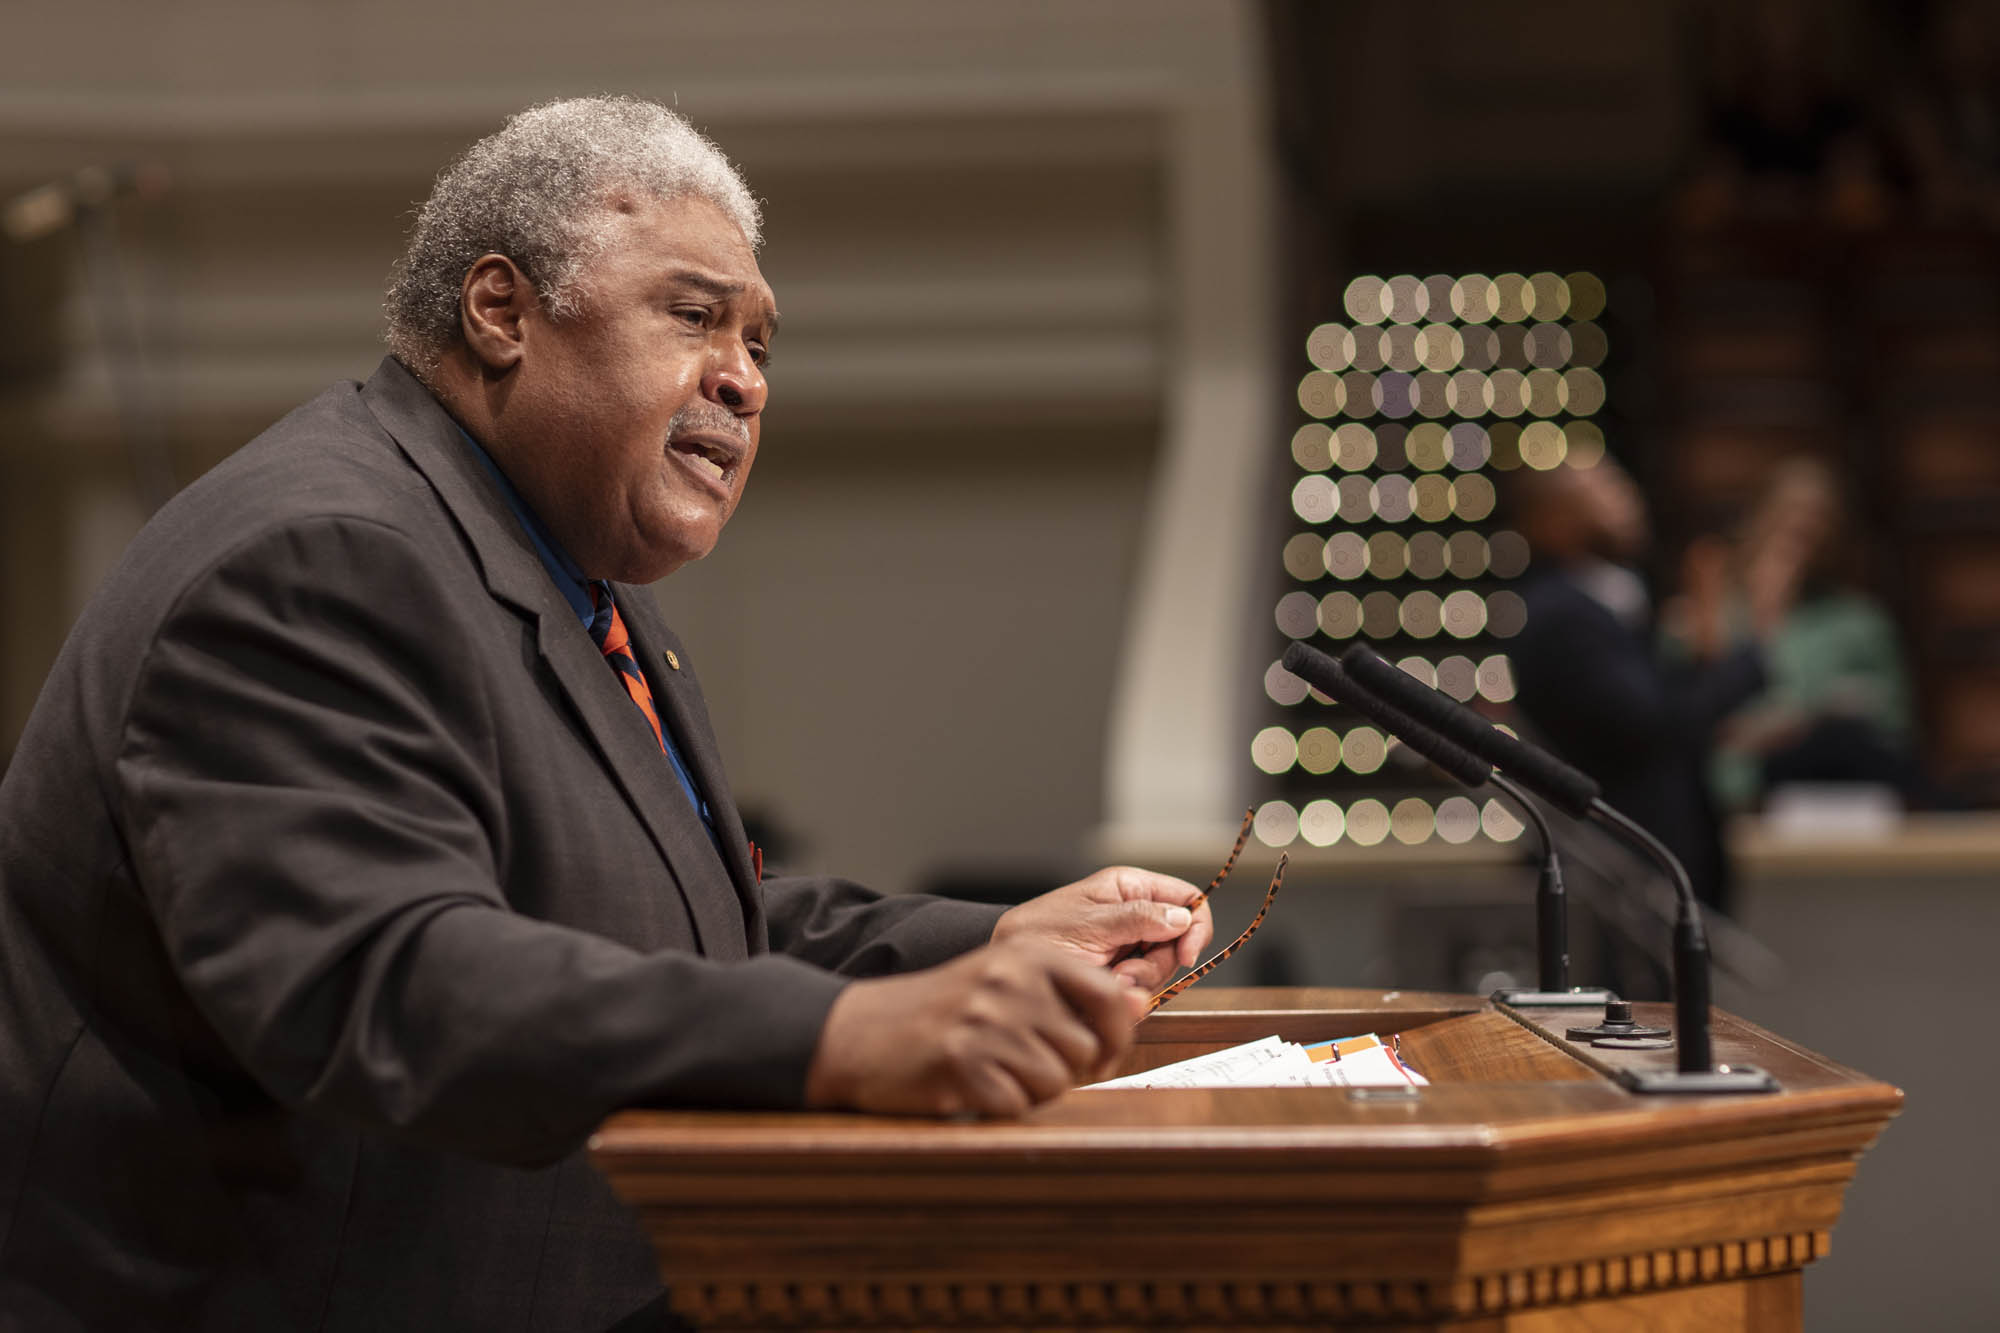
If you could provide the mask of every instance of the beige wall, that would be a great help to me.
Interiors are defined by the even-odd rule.
[[[148,339],[143,385],[184,480],[332,379],[365,376],[378,357],[378,294],[412,205],[450,154],[516,107],[553,94],[615,90],[673,99],[741,162],[769,211],[765,265],[785,314],[764,454],[744,508],[717,555],[658,590],[696,652],[740,791],[797,830],[812,863],[899,888],[941,864],[1063,861],[1103,817],[1108,714],[1161,460],[1206,379],[1180,332],[1253,321],[1257,298],[1191,301],[1189,238],[1256,256],[1265,248],[1186,215],[1241,207],[1208,162],[1256,158],[1256,8],[1233,0],[1118,0],[998,5],[900,0],[580,3],[555,12],[530,2],[131,5],[80,0],[38,7],[22,39],[0,49],[0,198],[88,163],[159,161],[174,175],[166,198],[118,210],[129,289]],[[29,273],[58,296],[45,308],[12,310],[51,369],[0,379],[0,752],[11,747],[66,623],[138,521],[98,325],[71,234],[0,253],[0,279]],[[1237,111],[1195,158],[1190,131],[1219,99]],[[1239,421],[1229,446],[1253,457],[1263,434]]]

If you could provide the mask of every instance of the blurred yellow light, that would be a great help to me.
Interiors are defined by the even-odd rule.
[[[1437,683],[1437,670],[1429,660],[1420,656],[1410,655],[1397,661],[1396,666],[1406,674],[1428,687],[1435,688]]]
[[[1445,426],[1428,422],[1412,426],[1405,440],[1405,454],[1410,466],[1422,471],[1438,471],[1444,468],[1447,462],[1448,435]]]
[[[1334,483],[1326,474],[1314,473],[1301,478],[1293,487],[1291,500],[1294,513],[1305,522],[1317,524],[1328,522],[1334,517],[1338,498]]]
[[[1418,359],[1425,368],[1438,372],[1448,372],[1457,366],[1464,349],[1463,336],[1451,324],[1428,324],[1419,332],[1414,348]]]
[[[1301,639],[1311,637],[1320,605],[1312,594],[1301,590],[1289,593],[1280,599],[1275,608],[1275,619],[1279,630],[1290,638]]]
[[[1287,729],[1277,726],[1268,726],[1259,731],[1253,740],[1251,748],[1253,763],[1264,772],[1273,775],[1284,773],[1294,766],[1298,753],[1297,741]]]
[[[1362,325],[1378,325],[1386,318],[1385,285],[1379,277],[1364,275],[1352,279],[1345,291],[1344,304],[1347,314],[1354,323]]]
[[[1362,523],[1374,516],[1374,485],[1367,477],[1357,474],[1342,477],[1338,485],[1338,513],[1342,520],[1349,523]]]
[[[1527,411],[1537,417],[1552,417],[1563,410],[1563,381],[1559,372],[1547,369],[1537,369],[1527,373],[1524,379],[1523,401]]]
[[[1397,840],[1407,845],[1418,845],[1430,839],[1436,828],[1435,815],[1429,803],[1417,797],[1408,797],[1398,802],[1390,816],[1391,830]]]
[[[1595,423],[1587,421],[1572,421],[1564,427],[1568,459],[1572,466],[1583,468],[1596,467],[1605,457],[1605,439],[1602,431]]]
[[[1365,416],[1380,408],[1376,376],[1370,372],[1359,370],[1350,370],[1339,377],[1343,393],[1344,410],[1351,416]]]
[[[1349,806],[1346,816],[1345,836],[1357,845],[1371,847],[1379,844],[1390,834],[1391,820],[1388,808],[1375,798],[1363,798]]]
[[[1272,848],[1284,848],[1296,841],[1299,829],[1299,816],[1291,803],[1281,800],[1271,800],[1259,807],[1253,825],[1256,836],[1261,843]]]
[[[1416,479],[1412,484],[1411,499],[1413,512],[1421,520],[1428,523],[1442,522],[1450,517],[1452,510],[1452,482],[1443,475],[1427,474]]]
[[[1567,275],[1566,282],[1569,289],[1569,304],[1568,313],[1571,319],[1580,321],[1593,320],[1602,315],[1606,302],[1606,290],[1600,279],[1592,273],[1579,271]]]
[[[1511,842],[1517,840],[1523,832],[1523,826],[1518,818],[1496,799],[1489,799],[1482,810],[1481,821],[1482,828],[1488,837],[1499,842]]]
[[[1414,377],[1411,388],[1412,403],[1418,413],[1432,419],[1448,415],[1452,410],[1450,400],[1449,377],[1443,373],[1423,370]]]
[[[1495,297],[1493,306],[1495,319],[1510,324],[1519,322],[1528,317],[1530,311],[1528,303],[1532,297],[1526,278],[1517,273],[1504,273],[1493,278]]]
[[[1519,633],[1526,621],[1526,607],[1519,595],[1507,590],[1494,592],[1488,599],[1488,630],[1494,637],[1509,638]]]
[[[1464,421],[1453,425],[1449,431],[1447,452],[1451,466],[1462,471],[1480,470],[1491,458],[1490,438],[1486,429],[1474,422]]]
[[[1491,410],[1492,399],[1488,376],[1477,369],[1456,371],[1446,383],[1446,401],[1451,411],[1461,416],[1472,417],[1482,415]]]
[[[1568,311],[1571,301],[1571,294],[1568,284],[1562,277],[1550,272],[1539,272],[1529,278],[1527,284],[1529,291],[1528,305],[1531,312],[1537,319],[1548,320],[1558,319]]]
[[[1409,415],[1414,408],[1413,393],[1414,384],[1411,376],[1402,372],[1386,371],[1378,378],[1376,397],[1379,411],[1384,415],[1393,418],[1401,418]]]
[[[1300,834],[1308,844],[1318,847],[1332,846],[1340,840],[1345,828],[1344,814],[1340,806],[1331,800],[1321,798],[1308,803],[1300,813]]]
[[[1386,590],[1380,590],[1370,593],[1361,600],[1361,629],[1370,639],[1385,639],[1394,636],[1399,630],[1400,601],[1395,594]]]
[[[1560,368],[1568,362],[1572,347],[1569,333],[1558,323],[1537,323],[1527,330],[1524,342],[1524,352],[1529,363],[1537,367],[1548,369]]]
[[[1288,575],[1301,582],[1313,582],[1328,572],[1323,558],[1324,542],[1316,535],[1310,533],[1296,534],[1287,541],[1283,549],[1283,563]]]
[[[1490,570],[1498,578],[1515,578],[1525,571],[1530,559],[1529,543],[1519,532],[1503,529],[1492,534],[1488,542]]]
[[[1594,367],[1600,365],[1608,354],[1608,340],[1603,330],[1595,323],[1582,323],[1571,326],[1568,330],[1570,342],[1570,361],[1577,366]]]
[[[1446,546],[1448,568],[1455,577],[1462,579],[1474,579],[1486,572],[1489,559],[1489,547],[1486,539],[1477,532],[1466,530],[1452,534]]]
[[[1437,688],[1459,702],[1466,702],[1473,698],[1477,692],[1476,667],[1468,656],[1454,654],[1440,661],[1437,668]]]
[[[1343,531],[1333,535],[1325,541],[1322,557],[1325,569],[1336,578],[1349,581],[1360,577],[1367,570],[1368,550],[1366,541],[1357,532]]]
[[[1452,305],[1455,282],[1451,276],[1443,274],[1433,274],[1423,280],[1422,284],[1425,294],[1424,308],[1427,317],[1435,322],[1449,320],[1453,315]]]
[[[1388,280],[1384,304],[1388,319],[1399,325],[1406,325],[1421,320],[1426,312],[1427,295],[1420,280],[1411,275],[1398,275]]]
[[[1298,705],[1307,697],[1308,688],[1302,680],[1284,668],[1281,661],[1273,661],[1264,675],[1264,686],[1267,697],[1279,705],[1289,707]]]
[[[1349,731],[1341,740],[1342,759],[1350,771],[1363,775],[1372,774],[1380,768],[1387,754],[1387,743],[1382,734],[1373,727],[1362,726]]]
[[[1411,511],[1411,483],[1409,479],[1396,473],[1382,477],[1372,485],[1371,501],[1376,516],[1387,522],[1401,522],[1409,518]]]
[[[1404,598],[1399,609],[1399,623],[1405,633],[1417,638],[1427,639],[1437,634],[1442,626],[1442,601],[1436,593],[1428,590],[1418,590]]]
[[[1462,348],[1460,358],[1460,364],[1469,369],[1480,370],[1489,370],[1498,364],[1502,348],[1498,332],[1492,328],[1484,326],[1468,326],[1461,331]]]
[[[1444,632],[1455,638],[1464,639],[1473,637],[1484,631],[1486,620],[1486,604],[1479,594],[1469,589],[1460,589],[1447,594],[1442,603],[1442,623]]]
[[[1342,469],[1350,472],[1363,470],[1374,463],[1378,452],[1375,434],[1366,426],[1357,422],[1346,422],[1332,432],[1336,460]]]
[[[1466,796],[1452,796],[1439,803],[1436,814],[1437,837],[1446,844],[1461,845],[1474,839],[1480,833],[1480,815],[1477,805]]]
[[[1313,775],[1323,775],[1331,772],[1340,764],[1342,752],[1340,740],[1337,734],[1326,726],[1315,726],[1304,732],[1298,739],[1298,766]]]
[[[1333,462],[1332,446],[1336,437],[1333,429],[1320,422],[1313,422],[1302,426],[1293,435],[1291,445],[1292,456],[1299,467],[1307,471],[1321,472],[1327,470]]]
[[[1417,346],[1421,330],[1407,325],[1398,325],[1385,331],[1382,341],[1385,364],[1390,368],[1402,372],[1413,372],[1420,368],[1421,364]]]
[[[1347,395],[1342,381],[1327,371],[1313,371],[1302,378],[1298,386],[1297,399],[1302,410],[1317,418],[1324,418],[1343,411],[1347,401]]]
[[[1495,654],[1484,659],[1479,663],[1476,673],[1476,687],[1479,695],[1495,703],[1508,703],[1517,695],[1510,660],[1505,654]]]
[[[1407,568],[1407,544],[1395,533],[1379,532],[1367,539],[1367,558],[1369,575],[1379,579],[1390,579],[1400,576]]]
[[[1518,416],[1525,408],[1525,377],[1518,371],[1510,369],[1500,369],[1492,372],[1488,377],[1489,388],[1487,395],[1490,411],[1495,415],[1507,418]]]
[[[1416,577],[1428,580],[1440,577],[1446,572],[1446,541],[1442,534],[1434,530],[1424,530],[1411,535],[1407,550],[1408,571]]]
[[[1459,518],[1471,522],[1478,522],[1490,516],[1496,504],[1496,493],[1492,482],[1480,473],[1462,474],[1452,484],[1452,510]]]
[[[1576,367],[1562,373],[1561,399],[1563,408],[1578,416],[1588,416],[1603,408],[1606,396],[1604,382],[1596,371],[1582,367]]]
[[[1452,285],[1451,312],[1466,324],[1480,324],[1492,318],[1496,297],[1492,282],[1483,275],[1473,274],[1461,277]]]
[[[1322,632],[1330,638],[1341,640],[1352,638],[1361,630],[1364,618],[1362,601],[1351,593],[1334,591],[1321,599],[1317,605],[1317,623]],[[1311,631],[1309,627],[1305,634],[1291,636],[1295,638],[1309,637]]]
[[[1568,446],[1564,431],[1550,421],[1537,421],[1522,427],[1518,447],[1521,462],[1531,469],[1545,471],[1555,468],[1563,462]]]
[[[1306,349],[1308,358],[1318,369],[1335,372],[1345,369],[1352,361],[1356,344],[1353,335],[1345,326],[1338,323],[1323,323],[1314,328],[1307,338]]]

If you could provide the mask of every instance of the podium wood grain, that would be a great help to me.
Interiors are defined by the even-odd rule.
[[[972,1122],[829,1114],[630,1112],[609,1120],[592,1142],[595,1161],[648,1227],[679,1312],[700,1326],[722,1328],[1322,1328],[1350,1324],[1464,1330],[1797,1329],[1802,1266],[1823,1256],[1858,1159],[1900,1105],[1901,1093],[1721,1012],[1714,1016],[1717,1059],[1765,1066],[1784,1090],[1763,1096],[1636,1097],[1611,1078],[1623,1064],[1671,1065],[1672,1052],[1600,1052],[1562,1040],[1575,1011],[1505,1011],[1468,996],[1325,990],[1209,990],[1142,1024],[1132,1070],[1274,1033],[1296,1040],[1397,1031],[1407,1060],[1434,1081],[1416,1097],[1378,1097],[1341,1089],[1146,1090],[1070,1094],[1016,1121]],[[1638,1006],[1641,1021],[1672,1022],[1668,1006]]]

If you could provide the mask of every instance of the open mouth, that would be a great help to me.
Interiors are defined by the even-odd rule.
[[[670,450],[686,461],[692,471],[720,485],[725,483],[734,470],[739,457],[738,451],[722,443],[704,439],[681,439],[670,442]]]

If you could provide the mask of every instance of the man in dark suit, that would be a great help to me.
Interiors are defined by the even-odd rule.
[[[74,628],[0,789],[0,1329],[606,1329],[668,1325],[649,1245],[581,1153],[582,1139],[607,1112],[634,1103],[1010,1114],[1094,1075],[1123,1050],[1145,986],[1192,959],[1211,928],[1191,885],[1136,870],[1109,870],[1010,910],[872,893],[838,880],[763,879],[732,802],[688,654],[639,587],[708,552],[736,505],[756,455],[775,305],[756,265],[757,209],[726,160],[673,114],[647,103],[593,98],[524,112],[440,176],[391,291],[391,360],[298,409],[181,495],[143,532]]]
[[[1508,517],[1528,539],[1534,560],[1520,588],[1527,612],[1524,629],[1508,644],[1522,713],[1554,750],[1600,783],[1606,800],[1652,832],[1683,862],[1699,896],[1712,906],[1726,906],[1728,865],[1705,772],[1715,730],[1724,716],[1761,688],[1764,676],[1760,649],[1753,639],[1715,640],[1696,655],[1672,662],[1661,652],[1651,598],[1634,566],[1650,543],[1650,525],[1637,487],[1619,465],[1607,460],[1594,467],[1517,472],[1508,482]]]

